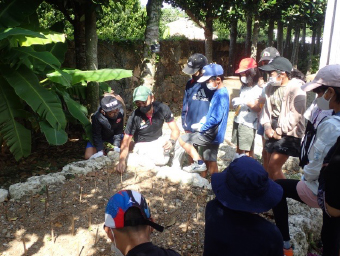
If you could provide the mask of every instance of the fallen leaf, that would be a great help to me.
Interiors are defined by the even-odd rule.
[[[174,215],[166,225],[166,227],[169,227],[175,224],[176,222],[176,218]]]
[[[11,221],[15,221],[19,218],[18,217],[14,217],[9,219]]]

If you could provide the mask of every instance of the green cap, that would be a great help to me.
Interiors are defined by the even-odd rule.
[[[133,101],[135,102],[136,101],[146,101],[149,95],[152,95],[152,93],[150,89],[148,87],[144,86],[140,86],[134,89],[133,97]]]

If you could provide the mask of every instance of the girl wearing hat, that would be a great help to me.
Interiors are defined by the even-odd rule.
[[[273,208],[274,215],[276,223],[282,234],[286,251],[286,255],[293,255],[290,246],[290,240],[288,218],[288,209],[286,199],[288,197],[306,204],[312,208],[323,208],[323,226],[321,232],[321,237],[323,245],[323,256],[338,256],[340,247],[340,209],[339,198],[334,194],[326,194],[331,192],[338,191],[339,181],[339,166],[335,167],[337,172],[334,172],[334,162],[329,162],[333,169],[322,169],[326,162],[328,151],[332,148],[340,134],[340,65],[329,65],[319,70],[313,82],[306,84],[301,88],[305,91],[317,91],[317,97],[316,102],[318,107],[322,110],[334,110],[333,115],[325,118],[319,123],[314,141],[309,151],[308,156],[309,162],[303,168],[304,174],[301,181],[290,179],[282,179],[275,181],[282,186],[284,192],[281,200],[277,206]],[[320,171],[324,173],[320,176]]]
[[[85,154],[85,159],[94,158],[104,155],[104,142],[108,142],[114,145],[116,151],[119,151],[121,139],[123,132],[123,116],[122,103],[112,96],[106,96],[101,99],[100,106],[97,111],[93,114],[91,118],[92,122],[92,134],[93,144],[90,142],[87,143]]]
[[[258,68],[270,73],[270,78],[265,90],[266,101],[260,118],[260,122],[264,127],[265,132],[264,136],[266,140],[265,149],[268,152],[267,157],[267,169],[270,178],[274,180],[279,179],[284,179],[285,177],[282,171],[282,167],[290,155],[297,158],[300,154],[300,143],[304,133],[305,127],[303,114],[306,108],[306,93],[300,89],[303,81],[296,79],[291,80],[290,76],[292,69],[292,65],[289,60],[283,57],[275,57],[271,63]]]
[[[232,141],[237,147],[237,153],[241,154],[245,154],[249,156],[254,157],[254,146],[255,134],[257,129],[258,123],[258,113],[261,109],[257,103],[257,99],[258,99],[262,92],[262,88],[258,84],[258,78],[259,78],[256,61],[252,58],[246,58],[241,60],[239,67],[235,72],[240,75],[240,80],[242,84],[240,91],[240,96],[232,100],[232,104],[234,108],[237,108],[233,124],[232,137]]]

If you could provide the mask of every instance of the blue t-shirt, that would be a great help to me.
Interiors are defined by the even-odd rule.
[[[227,88],[223,87],[215,92],[213,97],[211,101],[209,110],[206,116],[206,123],[201,127],[200,133],[204,135],[212,130],[215,130],[218,126],[218,131],[216,136],[212,143],[215,144],[219,144],[223,142],[227,126],[228,117],[229,109],[229,96]]]
[[[215,91],[210,90],[206,87],[206,83],[198,83],[196,80],[192,79],[187,82],[186,86],[185,93],[183,100],[183,104],[181,116],[182,122],[182,126],[185,131],[196,132],[191,129],[191,125],[197,123],[208,113],[210,102],[213,96]]]

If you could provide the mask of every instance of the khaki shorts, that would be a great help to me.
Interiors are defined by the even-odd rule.
[[[254,150],[254,143],[256,130],[247,126],[233,122],[232,139],[232,143],[233,143],[238,146],[239,149],[242,150],[246,151],[250,151]]]

